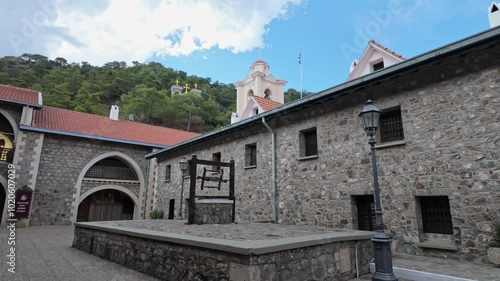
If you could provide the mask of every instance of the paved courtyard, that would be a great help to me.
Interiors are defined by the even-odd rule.
[[[45,227],[39,227],[17,228],[16,233],[16,274],[8,273],[7,254],[10,246],[6,243],[9,233],[6,227],[0,228],[0,281],[34,281],[57,280],[64,281],[69,280],[76,281],[93,280],[120,281],[124,280],[159,281],[157,279],[75,249],[71,247],[74,227],[68,226],[49,226]],[[453,275],[460,278],[466,278],[470,280],[479,280],[486,281],[495,280],[500,281],[500,269],[489,266],[479,266],[457,261],[413,256],[395,255],[394,266],[409,269],[427,271],[437,274]],[[369,275],[362,278],[352,280],[370,280]]]
[[[6,254],[9,247],[7,244],[7,238],[9,233],[4,226],[0,231],[1,254],[0,259],[0,280],[5,281],[43,281],[47,280],[56,281],[97,281],[101,280],[112,281],[157,281],[157,279],[86,253],[70,247],[73,239],[73,227],[67,226],[50,226],[45,227],[38,227],[18,228],[16,231],[16,273],[13,274],[7,271],[8,267]]]

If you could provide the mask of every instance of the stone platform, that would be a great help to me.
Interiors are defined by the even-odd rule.
[[[91,223],[76,223],[73,247],[164,280],[215,280],[222,281],[327,280],[348,280],[354,278],[357,272],[361,275],[368,273],[368,265],[372,257],[372,232],[342,230],[314,227],[305,227],[259,223],[247,223],[216,225],[187,225],[182,221],[158,220],[148,221],[123,221]]]

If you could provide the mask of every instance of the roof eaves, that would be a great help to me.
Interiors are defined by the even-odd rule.
[[[62,135],[82,138],[93,139],[97,140],[114,142],[128,144],[144,146],[155,148],[161,148],[163,149],[168,147],[168,146],[157,144],[127,140],[107,137],[97,136],[85,134],[69,132],[38,127],[33,126],[21,125],[18,129],[37,132],[44,133],[48,133]]]
[[[153,153],[147,154],[145,159],[151,159],[169,151],[173,151],[197,143],[198,141],[231,132],[233,130],[238,130],[255,124],[262,123],[262,118],[275,118],[293,111],[296,111],[303,107],[329,99],[333,99],[347,90],[351,90],[382,78],[397,74],[404,70],[410,70],[430,61],[452,53],[465,47],[471,47],[482,42],[496,38],[500,41],[500,26],[498,26],[441,47],[427,52],[396,64],[371,73],[361,77],[324,90],[317,93],[273,109],[263,113],[208,133],[199,136],[177,144]]]
[[[27,106],[34,108],[40,108],[43,106],[40,104],[36,104],[24,102],[2,98],[0,98],[0,102],[4,102],[18,105]]]

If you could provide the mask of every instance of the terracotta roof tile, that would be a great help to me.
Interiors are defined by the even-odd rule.
[[[371,43],[372,43],[378,47],[390,53],[395,56],[404,60],[407,60],[407,58],[399,54],[384,46],[377,42],[372,39],[368,42]]]
[[[63,109],[48,106],[44,106],[39,110],[35,110],[33,118],[33,126],[36,127],[91,136],[108,138],[166,146],[170,146],[195,137],[200,134],[163,127],[156,126],[130,121],[112,120],[107,117]]]
[[[0,99],[3,99],[25,104],[36,105],[41,105],[41,101],[39,101],[39,93],[38,91],[11,86],[5,85],[0,85]]]
[[[270,100],[257,96],[253,96],[253,97],[255,100],[260,106],[264,111],[268,111],[272,109],[276,108],[283,105],[282,103],[277,102]]]

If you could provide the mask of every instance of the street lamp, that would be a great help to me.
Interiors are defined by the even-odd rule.
[[[373,172],[374,186],[375,211],[376,215],[376,233],[371,240],[373,243],[374,248],[375,264],[376,271],[372,278],[372,281],[396,281],[399,279],[393,274],[391,251],[391,238],[385,234],[383,224],[380,197],[375,151],[376,135],[376,131],[379,125],[379,119],[382,112],[375,106],[371,100],[368,100],[362,111],[359,115],[363,123],[364,128],[369,138],[369,143],[371,147],[371,159]]]
[[[181,180],[181,190],[180,203],[178,220],[182,220],[183,219],[182,214],[183,199],[184,181],[185,174],[188,169],[189,166],[189,162],[185,159],[185,155],[182,160],[179,162],[181,173],[182,171]]]

